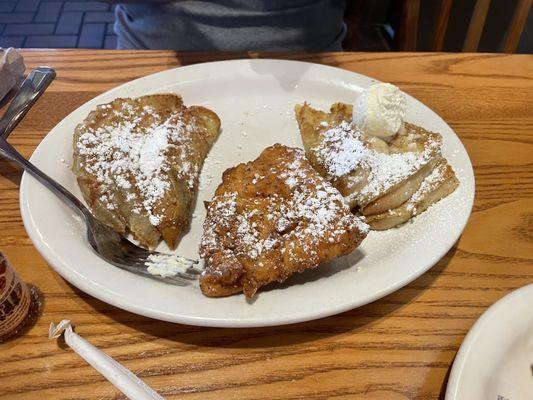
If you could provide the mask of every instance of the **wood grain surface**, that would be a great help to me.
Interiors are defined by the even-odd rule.
[[[370,305],[321,320],[287,326],[257,329],[211,329],[165,323],[134,315],[98,301],[69,285],[46,264],[28,239],[21,220],[18,203],[20,172],[6,162],[0,161],[0,247],[26,281],[38,285],[45,297],[44,311],[35,325],[21,337],[0,345],[0,397],[7,399],[120,399],[124,397],[69,349],[47,339],[48,324],[67,318],[76,321],[78,333],[120,361],[168,399],[442,399],[451,365],[467,330],[491,304],[513,290],[533,282],[533,55],[393,53],[331,53],[327,54],[268,54],[269,58],[289,58],[332,65],[394,83],[432,108],[452,126],[465,145],[474,165],[477,187],[474,211],[460,240],[438,264],[410,285]],[[181,65],[229,58],[260,57],[256,54],[177,54],[173,52],[99,51],[23,51],[29,69],[42,64],[56,67],[58,77],[9,139],[27,158],[53,125],[77,107],[102,92],[134,78]]]

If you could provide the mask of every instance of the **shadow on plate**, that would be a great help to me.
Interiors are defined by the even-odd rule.
[[[266,287],[261,289],[256,296],[260,296],[262,292],[266,292],[274,290],[278,290],[287,288],[291,286],[300,285],[329,277],[349,268],[356,268],[357,264],[364,258],[364,254],[360,249],[356,249],[355,251],[348,255],[325,264],[321,265],[314,269],[308,269],[301,273],[297,273],[293,275],[284,282],[282,283],[275,283],[271,284]]]
[[[190,326],[159,321],[138,315],[122,310],[91,297],[72,286],[70,287],[88,307],[88,311],[100,313],[129,328],[138,331],[142,334],[194,346],[210,348],[259,348],[278,347],[296,345],[335,336],[358,332],[376,323],[402,308],[422,294],[444,270],[452,258],[456,250],[456,244],[452,249],[430,270],[410,284],[399,290],[381,299],[369,304],[340,314],[317,320],[294,324],[270,327],[254,328],[217,328]]]
[[[175,52],[174,55],[166,60],[166,67],[171,68],[196,64],[205,63],[208,58],[210,62],[219,61],[247,59],[270,59],[299,61],[337,67],[342,64],[343,60],[346,56],[337,52],[327,53],[299,53],[257,52],[249,51],[247,52],[211,52],[207,53],[203,52]],[[251,68],[259,74],[272,75],[278,82],[283,89],[288,92],[292,92],[300,82],[302,76],[301,71],[302,65],[297,65],[293,66],[295,67],[301,76],[298,80],[288,78],[287,65],[277,71],[272,71],[272,66],[265,67],[257,63],[252,63]],[[309,64],[306,69],[310,68],[312,64]],[[347,57],[354,57],[352,55]]]
[[[304,76],[306,71],[311,67],[311,64],[284,64],[283,66],[277,65],[254,62],[256,60],[250,60],[250,66],[253,71],[260,75],[269,75],[273,77],[284,91],[289,93],[294,91],[298,86]],[[291,70],[296,72],[291,74]]]

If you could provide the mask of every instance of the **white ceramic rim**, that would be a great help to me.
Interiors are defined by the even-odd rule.
[[[446,390],[445,400],[456,400],[463,371],[466,366],[470,354],[481,332],[486,331],[488,327],[492,324],[496,316],[511,303],[525,294],[530,295],[533,291],[533,284],[529,284],[506,295],[490,306],[473,325],[467,334],[456,355],[452,368]]]

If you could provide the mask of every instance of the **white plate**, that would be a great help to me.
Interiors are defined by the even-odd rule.
[[[277,286],[259,293],[252,305],[242,295],[215,299],[204,297],[197,287],[176,287],[133,275],[110,265],[95,256],[85,238],[85,227],[77,217],[52,194],[25,173],[21,183],[21,211],[25,226],[32,241],[49,264],[68,281],[85,292],[101,300],[132,312],[163,320],[195,325],[244,327],[286,324],[324,317],[360,306],[380,298],[412,281],[434,265],[455,243],[467,222],[473,202],[474,178],[469,158],[459,139],[441,118],[414,98],[408,97],[408,120],[441,133],[444,141],[444,153],[454,168],[461,183],[454,193],[405,226],[384,232],[372,232],[356,252],[331,264],[291,279],[292,285]],[[307,101],[316,107],[325,108],[337,101],[352,102],[361,90],[375,81],[367,77],[343,70],[309,63],[273,60],[237,60],[202,64],[173,69],[135,80],[96,97],[70,114],[49,133],[34,152],[31,161],[81,198],[74,176],[65,164],[71,162],[73,128],[97,105],[121,97],[137,96],[160,92],[176,92],[181,94],[188,105],[204,105],[214,110],[222,119],[222,133],[206,161],[201,178],[200,191],[190,232],[181,241],[176,253],[196,258],[204,212],[203,201],[211,198],[224,170],[240,162],[255,159],[264,148],[277,142],[293,146],[301,146],[298,128],[293,115],[293,105]]]
[[[533,284],[512,292],[494,304],[481,316],[468,333],[457,355],[453,365],[446,393],[446,400],[520,400],[533,398]]]

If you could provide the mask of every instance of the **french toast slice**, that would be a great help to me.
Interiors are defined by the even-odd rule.
[[[426,177],[411,198],[400,206],[396,208],[388,210],[380,214],[371,215],[366,218],[366,222],[370,225],[371,229],[378,230],[385,230],[406,222],[413,217],[422,213],[431,205],[437,202],[452,193],[457,187],[459,183],[451,167],[444,158],[440,158],[437,164],[430,174]]]
[[[154,248],[162,238],[170,248],[175,248],[181,235],[189,226],[191,210],[197,190],[199,176],[204,160],[217,137],[220,129],[220,120],[212,110],[198,106],[186,107],[180,96],[172,94],[157,94],[133,98],[120,98],[106,104],[100,105],[88,115],[86,119],[76,127],[73,139],[74,148],[72,169],[84,198],[95,217],[121,234],[131,232],[143,247]]]
[[[352,105],[340,103],[333,104],[328,113],[314,109],[306,103],[295,107],[295,112],[306,153],[313,166],[339,190],[353,209],[368,217],[375,215],[383,215],[391,210],[398,209],[411,198],[441,161],[441,139],[440,135],[410,123],[405,123],[399,132],[387,142],[377,138],[367,137],[352,124]],[[436,196],[427,195],[426,199],[441,199]]]
[[[384,157],[377,166],[375,176],[371,176],[369,185],[359,194],[360,198],[361,212],[365,215],[375,215],[397,207],[409,199],[416,191],[427,176],[434,170],[440,159],[441,139],[440,135],[410,123],[404,123],[403,128],[388,142],[388,156]],[[379,182],[386,182],[390,179],[396,182],[392,186],[387,187]],[[393,178],[387,178],[387,174],[391,174]],[[397,169],[404,172],[393,171]]]
[[[272,282],[283,282],[294,273],[303,271],[353,251],[367,235],[368,227],[361,218],[352,214],[339,192],[313,169],[301,150],[277,144],[264,150],[256,160],[226,170],[211,202],[207,204],[207,216],[204,222],[204,230],[199,253],[206,261],[206,269],[199,280],[202,293],[210,297],[224,296],[242,292],[248,297],[252,297],[258,289]]]

